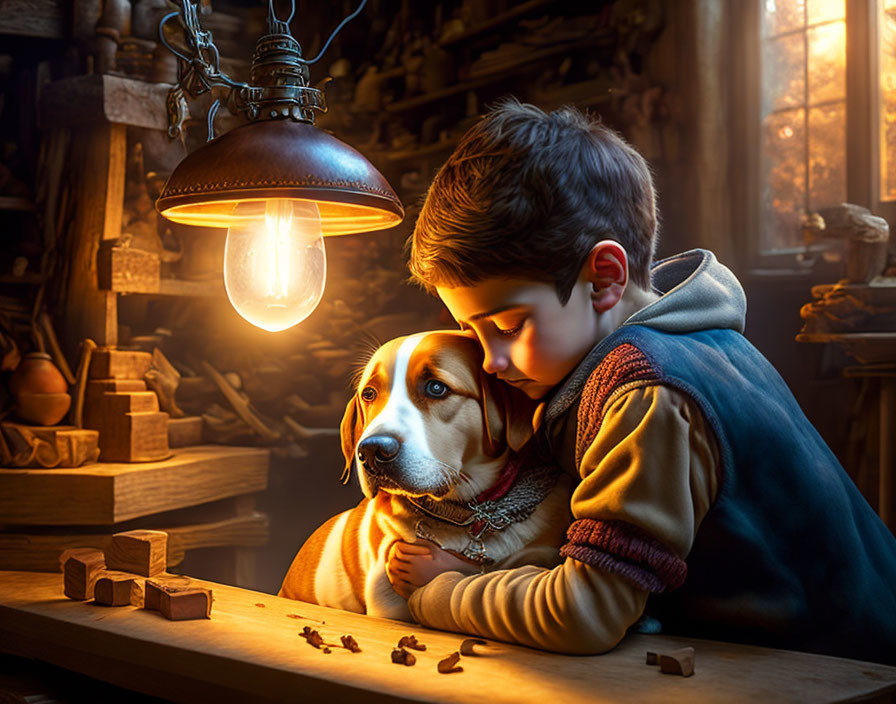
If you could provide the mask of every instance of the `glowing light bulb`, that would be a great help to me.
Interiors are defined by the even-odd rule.
[[[304,320],[317,306],[325,289],[326,261],[319,211],[315,202],[283,199],[269,199],[239,203],[234,210],[235,222],[227,231],[224,261],[224,283],[229,300],[240,315],[252,324],[272,332],[286,329]]]

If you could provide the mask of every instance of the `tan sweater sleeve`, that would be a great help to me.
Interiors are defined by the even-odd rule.
[[[595,521],[623,521],[645,532],[683,559],[691,548],[696,530],[716,496],[718,457],[716,442],[702,414],[690,398],[669,386],[653,385],[633,389],[610,401],[597,436],[584,455],[579,470],[582,480],[572,495],[571,508],[574,519],[591,519]],[[412,616],[423,625],[487,637],[565,653],[600,653],[614,647],[643,612],[649,592],[619,575],[570,557],[552,570],[529,566],[466,577],[456,572],[444,573],[414,593],[408,602]]]

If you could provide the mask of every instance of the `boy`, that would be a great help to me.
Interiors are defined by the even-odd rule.
[[[410,243],[412,277],[440,297],[458,323],[482,343],[485,369],[542,402],[536,414],[537,442],[579,483],[571,499],[573,520],[560,553],[566,560],[552,571],[531,566],[479,575],[466,562],[432,544],[395,544],[386,570],[396,590],[408,599],[411,613],[420,623],[567,653],[600,653],[612,648],[635,622],[660,624],[663,632],[803,650],[883,662],[896,660],[896,542],[853,485],[773,368],[742,336],[746,300],[737,279],[708,252],[696,250],[651,265],[656,233],[655,196],[647,163],[617,135],[571,108],[548,113],[511,100],[489,114],[469,131],[433,181]]]

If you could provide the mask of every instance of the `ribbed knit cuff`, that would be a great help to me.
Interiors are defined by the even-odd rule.
[[[562,556],[572,558],[596,568],[621,576],[640,588],[655,593],[677,588],[683,584],[687,574],[687,565],[676,553],[641,529],[624,521],[581,519],[572,523],[567,532],[568,542],[560,550]]]
[[[460,627],[453,618],[451,611],[451,605],[452,595],[456,587],[466,576],[458,572],[445,572],[436,577],[426,585],[414,591],[408,601],[409,609],[414,620],[424,626],[449,631],[459,631]]]

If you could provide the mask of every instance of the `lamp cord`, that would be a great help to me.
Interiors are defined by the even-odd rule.
[[[344,18],[332,33],[316,57],[312,59],[301,59],[302,62],[308,65],[313,64],[320,60],[329,47],[332,41],[345,25],[360,14],[366,4],[367,0],[361,0],[360,4],[356,10]],[[290,15],[289,23],[294,13],[295,0],[292,0],[292,7],[293,11]],[[271,6],[273,5],[273,0],[270,0]]]

